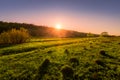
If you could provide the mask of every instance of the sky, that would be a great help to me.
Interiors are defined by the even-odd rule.
[[[120,35],[120,0],[0,0],[0,21],[14,22],[23,23],[28,23],[38,25],[48,26],[51,27],[55,27],[56,24],[60,24],[61,25],[63,29],[79,31],[80,32],[88,32],[100,34],[100,33],[105,31],[113,35]]]

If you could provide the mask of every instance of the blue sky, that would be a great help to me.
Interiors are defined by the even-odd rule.
[[[57,24],[61,24],[64,29],[74,30],[82,32],[87,32],[100,33],[104,31],[106,31],[110,33],[110,34],[114,34],[118,35],[120,34],[119,29],[120,31],[120,0],[0,0],[0,21],[15,22],[26,23],[30,23],[38,25],[44,25],[53,27]]]

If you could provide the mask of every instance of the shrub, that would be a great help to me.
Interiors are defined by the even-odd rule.
[[[105,57],[116,59],[116,58],[108,54],[107,55],[103,49],[101,52],[100,50],[100,54]]]
[[[77,58],[73,57],[71,58],[70,58],[69,62],[73,64],[73,68],[74,67],[79,65],[79,60]]]
[[[64,52],[64,54],[65,52],[68,56],[69,52],[66,48]]]
[[[49,59],[45,59],[41,65],[39,66],[37,76],[36,74],[35,80],[43,80],[43,76],[47,73],[49,65],[50,65],[50,60]]]
[[[26,42],[30,37],[30,36],[27,30],[23,28],[18,29],[20,30],[14,29],[12,29],[6,32],[1,33],[0,36],[0,44],[17,44]]]
[[[101,53],[99,54],[105,56],[106,54],[107,53],[103,50],[102,50],[98,53]]]
[[[104,67],[106,67],[104,62],[101,60],[96,60],[95,63]]]
[[[72,80],[73,78],[73,76],[74,72],[72,68],[66,65],[67,66],[63,66],[61,70],[63,76],[63,80]]]

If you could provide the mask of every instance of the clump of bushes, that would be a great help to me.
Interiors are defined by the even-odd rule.
[[[66,48],[64,52],[67,54],[69,54],[69,52]]]
[[[12,29],[8,31],[4,32],[0,34],[0,44],[18,44],[23,43],[29,40],[30,36],[28,31],[26,29],[22,28],[18,29],[20,30],[14,29]]]
[[[66,65],[67,66],[63,66],[61,70],[63,76],[63,80],[72,80],[73,79],[74,71],[71,67]]]
[[[105,63],[101,60],[96,60],[95,63],[104,67],[105,67]]]
[[[107,53],[103,50],[102,50],[98,53],[101,53],[99,54],[105,56],[106,54]]]
[[[79,60],[75,57],[73,57],[69,59],[69,62],[73,64],[73,68],[74,67],[79,65]]]
[[[43,77],[47,72],[48,68],[50,64],[50,60],[49,59],[45,59],[41,65],[39,67],[38,72],[35,78],[35,80],[44,80],[42,79]]]
[[[101,50],[100,53],[102,56],[115,59],[115,57],[111,56],[112,55],[106,54],[107,53],[103,50]]]

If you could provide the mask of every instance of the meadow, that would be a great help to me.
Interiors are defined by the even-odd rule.
[[[98,37],[94,38],[32,38],[29,42],[20,44],[12,45],[0,45],[0,80],[97,80],[120,80],[119,75],[120,77],[120,37]]]

